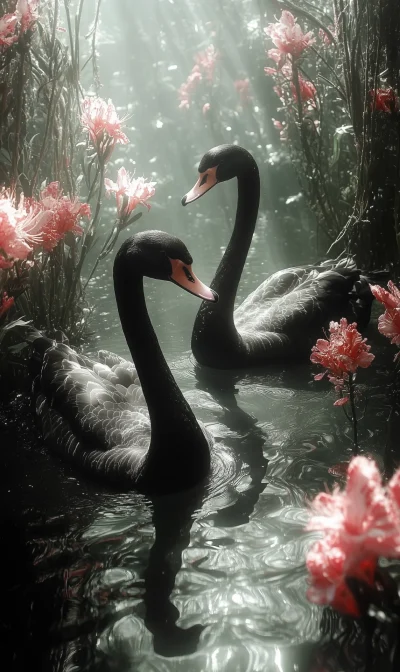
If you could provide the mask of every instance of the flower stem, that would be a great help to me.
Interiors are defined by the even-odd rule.
[[[358,437],[358,423],[355,402],[355,387],[354,383],[353,374],[349,372],[349,395],[352,415],[351,419],[353,428],[353,454],[357,456],[359,452]]]
[[[85,293],[86,288],[94,274],[97,268],[99,263],[107,254],[107,249],[113,237],[115,237],[118,230],[115,225],[112,229],[99,254],[87,280],[83,287],[82,293]]]

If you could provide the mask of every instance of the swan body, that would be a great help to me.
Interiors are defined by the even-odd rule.
[[[211,435],[199,424],[177,385],[163,356],[146,309],[143,288],[143,276],[172,281],[204,299],[215,301],[217,296],[196,278],[191,269],[192,260],[186,248],[180,240],[161,232],[143,232],[124,242],[114,262],[114,285],[121,322],[134,363],[129,362],[111,353],[100,350],[97,361],[77,353],[64,343],[54,343],[37,332],[32,337],[34,352],[31,369],[36,373],[34,385],[36,412],[46,442],[70,460],[94,474],[105,476],[108,480],[149,493],[173,492],[193,486],[206,477],[210,466]]]
[[[222,145],[206,152],[199,165],[199,180],[182,200],[183,205],[194,201],[220,182],[236,177],[238,182],[238,200],[235,224],[231,238],[211,285],[219,296],[219,304],[211,307],[203,302],[195,320],[192,337],[192,351],[199,364],[222,369],[262,366],[277,360],[308,357],[313,344],[330,321],[344,317],[357,322],[361,329],[368,323],[373,298],[366,278],[361,275],[352,259],[330,260],[314,265],[306,265],[279,271],[268,278],[235,309],[234,306],[237,290],[256,224],[259,204],[260,186],[258,167],[252,156],[243,148],[232,145]]]

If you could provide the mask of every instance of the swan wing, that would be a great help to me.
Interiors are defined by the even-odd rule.
[[[360,275],[352,259],[345,259],[340,262],[327,261],[320,264],[292,268],[277,272],[268,278],[253,292],[245,300],[235,311],[234,316],[236,327],[241,334],[252,333],[264,334],[269,331],[278,334],[292,334],[306,328],[309,334],[315,325],[320,327],[325,318],[336,319],[342,315],[335,315],[335,311],[343,310],[350,300],[350,294]]]
[[[144,450],[138,445],[128,444],[124,442],[116,444],[106,450],[101,446],[88,448],[87,441],[81,438],[71,425],[62,412],[55,409],[44,394],[38,394],[36,398],[36,412],[39,417],[44,440],[49,445],[65,459],[78,464],[85,470],[98,473],[102,476],[106,476],[110,480],[115,480],[120,484],[131,485],[137,481],[138,474],[144,462]]]
[[[100,350],[98,353],[98,359],[100,364],[102,364],[112,372],[120,384],[128,388],[132,385],[134,385],[141,388],[140,381],[134,364],[130,361],[120,356],[105,350]],[[145,406],[145,401],[143,396],[143,402]]]
[[[56,415],[65,423],[76,440],[88,450],[109,451],[119,447],[144,454],[150,444],[151,428],[147,409],[140,385],[132,383],[126,387],[120,383],[115,372],[106,365],[77,354],[66,345],[57,343],[45,351],[39,379],[37,383],[39,393],[55,413],[48,413],[46,405],[40,402],[37,408],[40,419],[46,414],[47,428],[53,423],[52,432],[57,435]]]

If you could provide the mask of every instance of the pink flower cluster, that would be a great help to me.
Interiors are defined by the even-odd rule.
[[[210,45],[203,51],[198,52],[195,56],[195,64],[199,67],[201,72],[205,78],[212,82],[214,78],[215,69],[217,60],[219,55],[213,45]]]
[[[17,0],[15,12],[3,15],[0,19],[0,51],[3,51],[9,47],[19,39],[19,35],[16,31],[18,25],[21,33],[23,33],[32,28],[38,17],[38,8],[39,0]]]
[[[328,340],[324,339],[318,339],[316,344],[312,349],[312,353],[310,357],[311,362],[323,366],[326,370],[322,373],[316,375],[314,380],[321,380],[327,373],[329,381],[333,383],[337,391],[341,393],[349,377],[349,373],[354,374],[359,367],[368,368],[374,359],[374,355],[370,352],[371,346],[367,344],[358,331],[356,323],[348,324],[346,318],[341,318],[340,323],[331,322],[329,328],[330,335]],[[333,405],[343,405],[348,401],[348,397],[342,397]]]
[[[195,64],[186,81],[179,87],[179,96],[180,100],[179,109],[189,109],[192,101],[193,94],[202,80],[204,79],[211,83],[214,77],[216,63],[219,55],[213,45],[210,45],[206,50],[199,52],[195,55]]]
[[[138,205],[144,205],[149,211],[151,206],[146,202],[155,194],[155,182],[146,182],[144,177],[135,178],[130,176],[123,166],[118,171],[116,183],[105,177],[106,194],[115,193],[116,197],[118,217],[126,223],[127,218]]]
[[[372,100],[371,107],[377,111],[380,111],[386,113],[399,112],[400,108],[400,103],[399,99],[392,88],[379,88],[375,90],[370,90],[369,94]]]
[[[392,344],[400,345],[400,290],[396,287],[392,281],[388,281],[388,291],[377,285],[370,285],[370,288],[376,300],[383,304],[385,308],[385,312],[378,318],[378,330],[385,336],[390,339]],[[399,353],[394,357],[397,359]]]
[[[296,59],[301,56],[305,49],[309,48],[315,41],[312,31],[304,34],[301,28],[297,23],[297,19],[289,11],[283,10],[280,20],[275,23],[269,24],[265,29],[265,33],[271,38],[277,49],[272,51],[279,53],[279,59],[284,59],[285,55],[290,55]]]
[[[114,105],[109,98],[108,102],[100,98],[90,98],[88,97],[84,99],[82,106],[83,110],[81,120],[82,125],[89,133],[90,138],[99,156],[105,162],[109,160],[116,144],[126,144],[130,141],[122,131],[123,120],[119,118]]]
[[[38,12],[39,0],[17,0],[16,13],[19,22],[21,26],[21,31],[24,32],[32,28],[38,17]]]
[[[379,557],[392,558],[400,558],[400,469],[396,473],[385,488],[375,461],[360,456],[352,459],[348,468],[346,488],[341,492],[337,487],[332,494],[320,493],[311,504],[311,517],[306,529],[323,531],[324,537],[316,542],[308,553],[306,562],[310,577],[308,597],[312,602],[323,605],[329,604],[338,610],[356,617],[360,615],[358,605],[346,582],[346,578],[353,577],[374,586],[376,568]]]
[[[274,89],[275,93],[281,98],[282,102],[285,102],[284,98],[283,87],[288,84],[290,85],[290,90],[294,100],[297,102],[297,90],[294,82],[292,78],[292,69],[290,65],[286,64],[280,69],[278,69],[267,67],[263,69],[267,74],[275,77],[277,81],[277,85]],[[299,75],[299,85],[301,102],[306,103],[315,101],[316,90],[313,84]]]
[[[266,74],[274,77],[276,82],[274,90],[284,104],[285,102],[284,91],[289,87],[293,99],[296,103],[298,98],[297,91],[292,74],[292,67],[290,63],[287,63],[281,66],[277,63],[277,68],[265,67],[264,70]],[[299,74],[298,76],[299,82],[300,98],[302,103],[310,103],[315,105],[316,90],[314,85],[310,81],[306,80]],[[270,50],[269,55],[273,52],[277,50]]]
[[[52,217],[43,229],[42,236],[42,245],[46,251],[52,250],[64,236],[67,232],[71,232],[76,235],[82,235],[83,231],[79,223],[82,218],[90,218],[91,214],[91,209],[89,205],[81,202],[77,199],[71,199],[63,195],[63,191],[60,186],[59,182],[52,182],[42,191],[40,200],[36,207],[48,212],[52,212]]]
[[[42,240],[43,231],[53,216],[51,212],[43,212],[32,208],[29,210],[25,209],[22,197],[18,208],[14,207],[12,198],[7,192],[3,192],[0,196],[0,259],[2,256],[2,268],[7,267],[8,263],[1,254],[1,251],[6,254],[15,259],[26,259],[28,255],[32,250],[35,245],[41,244]]]
[[[40,200],[28,199],[21,198],[18,208],[14,207],[13,200],[8,192],[3,192],[0,196],[0,269],[4,270],[10,268],[14,263],[4,256],[9,255],[13,260],[24,260],[37,247],[41,246],[48,251],[54,248],[57,243],[63,238],[66,232],[71,231],[78,235],[82,233],[79,223],[81,217],[90,217],[90,206],[80,203],[77,199],[72,200],[63,195],[58,182],[54,182],[42,191]]]
[[[14,298],[12,297],[8,297],[7,293],[5,292],[4,292],[2,298],[0,295],[0,319],[3,317],[14,304]]]
[[[265,74],[275,77],[276,85],[273,89],[285,104],[285,90],[289,89],[293,100],[297,103],[298,93],[293,77],[292,66],[293,62],[303,54],[304,50],[310,47],[316,41],[311,32],[304,34],[293,15],[288,11],[284,10],[280,20],[276,23],[270,25],[264,30],[272,39],[277,48],[269,49],[267,55],[276,63],[276,67],[264,67]],[[316,90],[312,82],[305,80],[299,73],[298,77],[300,98],[302,103],[310,103],[315,105]]]
[[[0,18],[0,47],[2,52],[9,47],[18,40],[18,36],[15,32],[16,25],[18,20],[15,13],[13,14],[6,14]]]

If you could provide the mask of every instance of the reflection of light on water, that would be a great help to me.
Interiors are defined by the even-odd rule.
[[[283,672],[281,661],[281,653],[280,649],[276,648],[275,651],[274,661],[278,670],[278,672]]]

